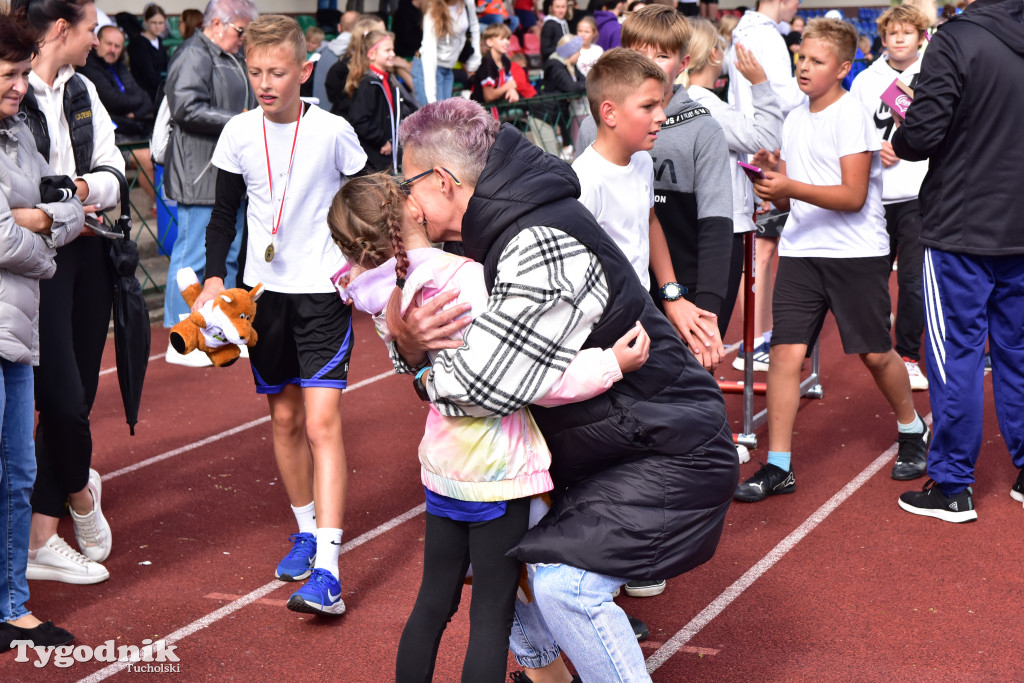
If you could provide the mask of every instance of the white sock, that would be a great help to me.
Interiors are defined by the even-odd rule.
[[[923,433],[926,428],[925,424],[919,414],[915,413],[915,417],[913,422],[905,425],[898,421],[898,431],[901,433]]]
[[[315,534],[317,530],[316,526],[315,507],[315,502],[310,502],[309,504],[299,507],[290,506],[297,521],[299,529],[299,533],[304,533]]]
[[[339,528],[319,528],[315,530],[317,545],[317,549],[314,568],[327,570],[340,582],[339,565],[339,556],[343,531]]]

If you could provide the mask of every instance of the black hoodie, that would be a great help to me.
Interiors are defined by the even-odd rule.
[[[525,562],[557,562],[604,574],[641,579],[660,579],[675,576],[709,560],[715,551],[738,476],[738,466],[721,395],[714,380],[693,358],[664,316],[658,312],[621,251],[578,200],[579,183],[570,166],[529,143],[516,129],[505,123],[493,144],[463,220],[462,235],[467,255],[484,264],[488,288],[494,287],[499,257],[514,237],[530,227],[545,226],[568,234],[598,258],[607,283],[608,304],[582,346],[607,348],[639,319],[651,337],[649,361],[613,385],[606,393],[582,402],[549,408],[530,408],[552,452],[552,511],[508,554]],[[555,257],[541,267],[556,269]],[[531,351],[523,348],[525,362]]]
[[[982,256],[1024,254],[1024,233],[1019,224],[1024,211],[1024,193],[1021,188],[1024,135],[1018,127],[1024,104],[1024,0],[978,0],[963,13],[940,27],[925,52],[914,100],[907,113],[906,122],[893,136],[892,147],[899,158],[914,161],[929,159],[929,169],[920,193],[923,216],[921,241],[924,245],[944,251]]]

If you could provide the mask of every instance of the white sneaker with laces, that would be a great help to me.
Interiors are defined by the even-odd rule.
[[[111,529],[101,510],[101,478],[97,471],[90,469],[90,473],[87,488],[93,496],[93,510],[84,515],[79,515],[72,507],[70,511],[74,525],[76,541],[82,553],[91,560],[98,563],[106,560],[110,555],[112,544],[112,536]]]
[[[98,583],[109,579],[109,572],[104,566],[91,560],[73,549],[59,535],[55,534],[36,552],[36,557],[28,559],[26,577],[30,580],[49,580],[81,585]]]
[[[921,370],[918,362],[904,357],[903,360],[908,373],[912,391],[925,391],[929,389],[928,379]]]

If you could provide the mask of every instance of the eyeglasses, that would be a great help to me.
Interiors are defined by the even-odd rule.
[[[405,180],[400,185],[400,187],[407,197],[411,191],[411,184],[416,181],[429,175],[435,172],[435,168],[430,169]],[[452,179],[456,186],[461,186],[461,183],[448,168],[441,167]]]
[[[227,22],[226,25],[233,29],[239,37],[243,36],[245,29],[244,27],[239,27],[235,25],[231,22]]]

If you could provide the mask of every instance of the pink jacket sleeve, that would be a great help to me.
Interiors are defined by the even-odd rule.
[[[622,374],[612,349],[583,349],[578,353],[548,392],[535,401],[536,405],[551,407],[587,400],[608,390],[614,382],[622,378]]]

